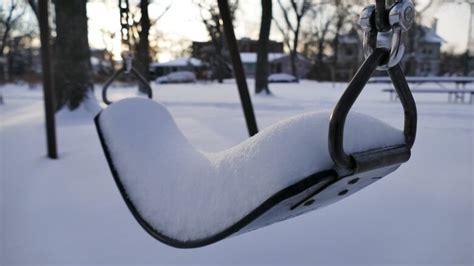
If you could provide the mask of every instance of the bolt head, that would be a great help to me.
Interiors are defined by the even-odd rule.
[[[400,27],[403,31],[407,31],[415,22],[415,13],[416,13],[413,2],[410,0],[402,0],[395,5],[390,11],[389,16],[389,22],[392,27]]]

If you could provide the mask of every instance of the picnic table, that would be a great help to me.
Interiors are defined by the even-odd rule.
[[[415,94],[415,93],[438,94],[448,94],[448,102],[458,102],[465,103],[468,98],[467,102],[471,104],[474,102],[473,100],[474,96],[474,90],[472,89],[411,89],[411,92]],[[398,96],[394,88],[388,88],[381,90],[384,92],[389,92],[390,94],[390,99],[391,101],[399,99],[398,98]],[[464,96],[469,95],[469,97],[467,98]]]
[[[420,88],[416,87],[411,89],[411,93],[438,94],[448,94],[448,102],[459,102],[463,103],[467,102],[472,104],[474,101],[474,89],[470,89],[466,88],[466,84],[470,83],[474,83],[474,77],[407,77],[407,82],[413,84],[434,83],[440,88],[436,89],[428,89]],[[390,77],[375,77],[371,79],[370,78],[369,83],[391,83]],[[396,100],[398,97],[394,88],[386,88],[381,91],[390,93],[390,100]],[[450,88],[446,87],[446,83],[449,84],[454,84],[455,86]]]

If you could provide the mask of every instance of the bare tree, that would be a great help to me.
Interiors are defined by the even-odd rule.
[[[330,14],[334,11],[329,9],[331,6],[324,3],[316,4],[312,8],[309,13],[309,21],[306,26],[302,31],[301,43],[303,43],[303,53],[306,57],[311,58],[316,58],[317,63],[321,63],[323,59],[326,48],[329,42],[329,35],[331,32],[331,27],[333,23],[333,18]]]
[[[34,14],[37,19],[39,19],[39,15],[38,10],[37,1],[33,0],[29,0],[27,1]]]
[[[199,7],[201,19],[209,34],[213,48],[213,51],[208,51],[208,55],[204,57],[209,61],[214,77],[219,81],[217,82],[222,83],[224,78],[230,71],[230,65],[224,54],[225,43],[224,36],[224,30],[222,21],[217,3],[217,1],[207,0],[202,1],[198,0],[194,0],[194,3]],[[233,1],[229,1],[230,11],[233,20],[235,17],[235,12],[238,7],[239,0],[235,0]]]
[[[155,25],[159,20],[170,8],[171,4],[165,7],[165,8],[159,16],[153,20],[150,18],[148,8],[150,4],[150,0],[140,0],[139,6],[140,14],[140,19],[135,21],[134,26],[135,31],[138,37],[135,48],[137,56],[137,61],[136,66],[139,72],[148,80],[150,79],[149,70],[149,66],[152,60],[151,56],[149,39],[150,31],[151,27]],[[147,88],[140,84],[139,91],[146,92]]]
[[[355,18],[359,15],[355,12],[353,3],[358,1],[353,1],[335,0],[334,3],[336,9],[334,16],[334,25],[332,31],[333,33],[332,50],[334,54],[333,58],[335,63],[337,62],[339,54],[338,55],[340,37],[343,31],[348,29],[345,28],[348,27],[350,31],[350,29],[355,28],[357,23]]]
[[[261,6],[262,10],[260,30],[257,51],[256,73],[255,78],[255,93],[259,93],[263,91],[270,95],[270,91],[268,87],[268,76],[269,72],[268,55],[268,48],[270,31],[271,27],[272,17],[272,0],[261,0]]]
[[[6,80],[11,79],[15,76],[21,75],[23,79],[30,80],[31,75],[24,76],[33,69],[32,60],[33,54],[31,42],[36,38],[38,31],[36,25],[27,22],[28,5],[23,0],[9,0],[3,2],[4,4],[0,6],[0,59],[2,63],[0,65],[0,80]]]
[[[192,41],[186,37],[174,36],[170,36],[158,31],[154,31],[152,34],[153,37],[150,43],[151,54],[155,57],[161,52],[166,53],[175,58],[180,57],[187,57],[191,56],[192,52]]]
[[[5,6],[4,5],[0,6],[0,25],[2,26],[0,30],[1,37],[0,52],[0,57],[3,57],[5,55],[5,51],[12,31],[20,19],[23,15],[25,11],[25,7],[21,1],[15,0],[10,0],[9,4]]]
[[[292,74],[298,79],[298,74],[296,62],[298,46],[302,20],[307,13],[312,8],[313,4],[312,0],[304,0],[298,1],[294,0],[290,0],[289,5],[282,4],[282,0],[277,0],[281,10],[284,20],[284,28],[276,19],[275,21],[277,26],[280,31],[284,36],[285,43],[290,51],[290,55]]]
[[[149,0],[140,0],[139,7],[140,5],[140,19],[138,23],[139,25],[138,36],[139,36],[137,45],[136,47],[137,63],[135,64],[137,69],[147,81],[150,79],[149,74],[149,66],[151,62],[151,58],[149,48],[149,34],[151,26],[151,23],[148,10]],[[144,85],[140,84],[139,91],[144,92],[148,91]]]

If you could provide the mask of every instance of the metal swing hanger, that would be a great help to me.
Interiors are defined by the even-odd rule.
[[[364,32],[363,48],[366,59],[349,84],[346,90],[336,105],[331,116],[328,135],[329,143],[329,152],[335,164],[337,171],[345,175],[372,170],[386,166],[406,162],[410,157],[411,149],[415,141],[417,124],[417,114],[416,105],[403,72],[399,64],[404,54],[404,34],[414,24],[415,13],[414,6],[411,0],[398,0],[390,9],[385,9],[385,1],[376,1],[376,5],[367,6],[362,12],[360,19],[360,24]],[[404,126],[405,144],[377,149],[361,153],[349,155],[345,153],[343,145],[344,126],[347,115],[356,100],[372,75],[377,70],[383,70],[388,72],[403,107],[404,113]],[[385,32],[391,30],[392,35],[391,48],[377,46],[377,37],[380,32]],[[388,25],[383,23],[388,21]]]
[[[129,4],[128,0],[119,0],[120,21],[121,27],[121,40],[122,50],[126,50],[122,54],[123,66],[117,71],[115,71],[113,75],[106,82],[103,88],[102,93],[102,99],[105,104],[109,105],[113,102],[109,100],[107,96],[107,92],[109,87],[120,75],[125,74],[131,74],[136,77],[140,84],[142,84],[146,89],[147,96],[149,99],[153,99],[152,89],[147,80],[133,65],[134,55],[132,51],[131,39],[130,20],[129,14],[130,14],[129,8]]]

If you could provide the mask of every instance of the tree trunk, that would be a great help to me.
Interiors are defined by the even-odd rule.
[[[10,30],[10,25],[2,25],[5,26],[5,27],[2,38],[2,44],[0,48],[0,57],[2,57],[4,56],[4,52],[7,45],[7,42]]]
[[[88,31],[86,7],[86,1],[82,0],[55,0],[56,26],[56,34],[54,58],[55,68],[55,79],[57,110],[66,105],[72,110],[76,109],[88,96],[89,92],[93,90],[92,73],[92,67],[90,61],[90,49],[88,41]]]
[[[324,37],[321,37],[319,41],[318,39],[318,49],[317,58],[318,64],[322,64],[324,53]]]
[[[298,82],[299,80],[299,78],[297,66],[297,49],[299,36],[300,26],[300,22],[299,20],[294,35],[293,45],[292,49],[290,53],[290,57],[292,74],[296,79]]]
[[[262,12],[260,30],[257,51],[256,73],[255,76],[255,93],[257,94],[263,91],[270,95],[270,91],[268,85],[268,76],[269,72],[268,55],[268,48],[270,31],[271,27],[272,17],[272,0],[261,0]]]
[[[149,67],[151,60],[149,49],[149,33],[151,25],[149,15],[148,8],[149,4],[149,0],[140,0],[140,6],[141,16],[140,23],[141,29],[139,32],[139,40],[137,46],[137,61],[135,65],[137,69],[143,76],[147,80],[149,80]],[[139,89],[141,92],[146,93],[147,89],[144,85],[140,84]]]

